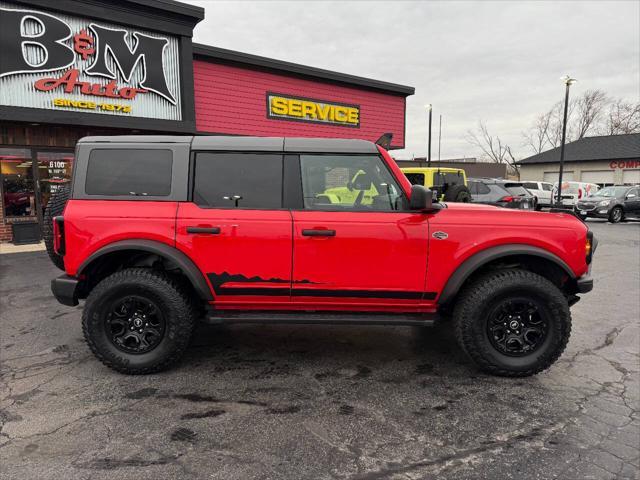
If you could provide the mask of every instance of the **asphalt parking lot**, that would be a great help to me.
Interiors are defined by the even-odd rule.
[[[81,335],[80,308],[67,308],[56,303],[49,291],[49,280],[58,273],[43,252],[0,255],[0,476],[4,479],[200,479],[418,479],[433,478],[478,479],[639,479],[640,426],[640,223],[613,225],[598,221],[589,222],[600,242],[594,263],[595,290],[572,308],[574,325],[567,352],[550,370],[532,378],[514,380],[491,377],[478,372],[457,347],[447,329],[425,330],[408,327],[290,326],[202,326],[184,361],[171,371],[151,376],[124,376],[107,369],[92,356]]]

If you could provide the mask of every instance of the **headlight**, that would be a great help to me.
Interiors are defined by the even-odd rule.
[[[600,202],[599,201],[598,206],[606,206],[611,202],[607,200],[604,200]]]

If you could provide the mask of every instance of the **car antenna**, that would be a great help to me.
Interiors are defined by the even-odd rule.
[[[387,150],[391,147],[391,142],[393,137],[393,133],[389,132],[385,133],[378,138],[375,142],[376,145],[378,145]]]

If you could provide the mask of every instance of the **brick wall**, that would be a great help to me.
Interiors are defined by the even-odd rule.
[[[3,219],[0,222],[0,242],[6,242],[12,240],[12,228],[10,224],[6,224]],[[2,196],[0,196],[0,212],[4,212],[4,208]],[[3,214],[0,217],[2,219]]]

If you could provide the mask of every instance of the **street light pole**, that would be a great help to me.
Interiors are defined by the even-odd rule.
[[[431,165],[431,146],[432,124],[432,104],[427,104],[426,107],[428,111],[428,145],[427,166],[430,167]]]
[[[566,86],[565,91],[564,111],[563,120],[563,124],[561,144],[560,155],[559,175],[558,182],[558,187],[556,203],[559,208],[562,204],[562,186],[564,163],[564,155],[566,135],[567,120],[569,93],[570,86],[577,81],[577,80],[570,77],[569,75],[565,75],[562,79]]]
[[[441,130],[442,124],[442,116],[440,113],[439,120],[439,130],[438,149],[438,161],[440,161],[441,143],[441,136],[442,128]]]

